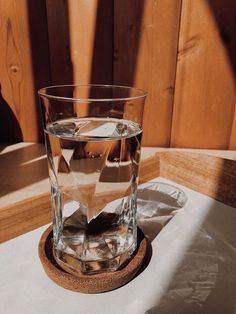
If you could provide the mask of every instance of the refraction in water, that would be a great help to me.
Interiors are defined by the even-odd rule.
[[[110,260],[110,270],[116,269],[120,266],[123,255],[127,253],[131,254],[136,246],[136,222],[135,215],[136,207],[134,196],[136,190],[140,152],[140,146],[142,131],[138,125],[127,120],[92,118],[88,119],[71,119],[58,121],[48,125],[46,132],[47,149],[49,157],[49,169],[53,195],[55,228],[54,233],[55,245],[57,249],[57,254],[60,259],[68,262],[72,258],[81,262],[81,269],[86,268],[87,272],[91,267],[91,272],[99,271],[105,261]],[[102,261],[95,266],[94,261]]]

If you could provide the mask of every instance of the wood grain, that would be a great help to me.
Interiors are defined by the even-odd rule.
[[[50,66],[51,84],[53,85],[68,84],[73,83],[73,70],[71,58],[70,47],[70,33],[69,26],[68,5],[68,1],[60,0],[47,0],[46,3],[47,18],[48,32],[48,40],[50,55]]]
[[[165,152],[156,154],[160,159],[160,175],[175,182],[179,183],[196,191],[209,196],[230,206],[236,207],[236,161],[226,159],[217,157],[191,153],[175,152]]]
[[[113,29],[112,25],[113,21],[113,6],[112,1],[96,0],[87,1],[81,0],[76,1],[70,0],[48,0],[47,5],[48,28],[49,34],[49,41],[51,61],[51,72],[53,84],[68,84],[73,83],[78,84],[101,83],[112,83],[112,53]],[[60,33],[60,37],[54,35]]]
[[[51,77],[53,84],[78,84],[82,85],[91,84],[112,84],[112,72],[113,68],[112,64],[113,44],[113,1],[97,0],[86,1],[82,0],[75,1],[71,0],[49,0],[47,3],[47,9],[49,40],[50,51]],[[75,110],[80,117],[86,116],[90,110],[87,104],[80,105],[75,107]],[[89,98],[89,92],[82,97]],[[76,97],[77,90],[75,89],[74,97]],[[61,36],[54,36],[59,32]]]
[[[160,176],[160,159],[157,157],[156,159],[155,155],[153,155],[149,157],[142,160],[141,160],[140,164],[139,175],[139,182],[140,184],[148,181],[159,176]]]
[[[0,213],[0,243],[20,235],[48,223],[52,221],[50,197],[49,193],[45,193],[38,196],[30,198],[26,200],[18,202],[12,205],[1,208]]]
[[[235,18],[236,11],[235,2],[232,0],[225,2],[219,0],[215,1],[206,1],[204,0],[194,1],[182,0],[182,6],[177,67],[172,128],[171,143],[171,147],[207,148],[228,149],[231,133],[236,100],[235,87],[235,75],[236,71],[235,62],[236,55],[235,36],[236,23]],[[235,141],[232,136],[231,142]],[[236,146],[230,144],[231,148]]]
[[[179,24],[181,5],[181,1],[166,0],[166,1],[119,0],[114,2],[114,83],[116,84],[136,86],[147,90],[149,93],[146,103],[144,122],[144,133],[143,144],[146,146],[169,146],[172,115],[172,108],[175,76],[176,58],[179,28]]]
[[[37,141],[41,139],[42,133],[42,129],[40,126],[36,92],[39,87],[49,83],[49,71],[47,37],[47,27],[45,23],[46,17],[45,5],[44,1],[36,1],[33,6],[29,1],[23,0],[10,0],[8,1],[0,0],[0,13],[1,11],[0,22],[1,26],[0,31],[0,38],[1,42],[0,57],[1,107],[4,106],[9,110],[4,111],[8,114],[12,112],[12,117],[11,124],[7,125],[9,116],[5,117],[1,116],[1,123],[4,127],[5,132],[11,132],[11,128],[17,127],[19,135],[17,139],[17,134],[14,135],[15,138],[7,138],[10,140]]]

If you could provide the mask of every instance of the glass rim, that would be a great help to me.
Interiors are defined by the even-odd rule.
[[[48,86],[41,88],[38,91],[38,95],[49,99],[60,100],[64,100],[70,102],[94,102],[123,101],[140,99],[145,98],[148,94],[148,92],[140,88],[133,87],[129,86],[118,85],[102,84],[67,84],[66,85],[62,84],[63,85],[58,85]],[[65,87],[95,87],[116,88],[130,90],[135,90],[141,93],[141,95],[126,97],[104,98],[80,98],[68,97],[51,95],[43,91],[47,91],[47,89],[51,89],[55,88],[57,89],[62,88]]]

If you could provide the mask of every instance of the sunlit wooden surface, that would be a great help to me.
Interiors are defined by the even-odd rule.
[[[1,165],[0,172],[0,207],[6,206],[33,196],[48,192],[50,188],[49,184],[48,175],[47,163],[46,159],[45,148],[43,144],[31,143],[20,143],[16,144],[5,144],[0,145],[0,161]],[[228,151],[184,149],[161,148],[143,147],[141,156],[143,164],[150,163],[150,159],[158,152],[164,152],[168,151],[179,152],[197,152],[197,153],[226,158],[232,160],[236,160],[236,151]],[[148,174],[143,173],[144,180],[148,180]]]
[[[18,144],[1,146],[0,162],[2,166],[0,174],[0,242],[2,242],[38,227],[51,221],[50,187],[48,177],[47,165],[44,145],[31,143],[20,143]],[[229,205],[235,206],[236,184],[235,178],[236,168],[236,151],[187,150],[179,149],[162,149],[143,147],[140,169],[140,183],[146,182],[156,177],[161,176],[167,178],[219,200]],[[104,193],[97,194],[97,204],[104,200]],[[113,197],[111,191],[106,195],[109,198]]]

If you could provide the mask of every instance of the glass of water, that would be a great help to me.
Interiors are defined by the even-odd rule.
[[[51,186],[51,198],[53,214],[53,229],[54,255],[58,263],[73,272],[81,272],[87,274],[93,274],[108,271],[116,271],[130,259],[137,246],[136,197],[142,133],[142,122],[145,98],[147,93],[140,89],[128,87],[105,85],[90,85],[84,86],[66,85],[42,88],[39,92],[44,128],[50,182]]]

